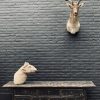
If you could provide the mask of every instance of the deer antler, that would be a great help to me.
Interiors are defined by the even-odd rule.
[[[72,4],[73,6],[73,1],[72,0],[67,0]]]
[[[79,5],[82,0],[79,0],[78,3]]]
[[[70,0],[66,0],[64,1],[69,1],[71,3],[74,1]]]
[[[72,2],[72,0],[69,0],[67,1]]]

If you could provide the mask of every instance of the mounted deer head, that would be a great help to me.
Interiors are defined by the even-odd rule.
[[[74,34],[78,32],[80,28],[80,24],[78,15],[79,11],[79,8],[83,6],[85,4],[80,2],[83,0],[81,0],[77,1],[73,0],[74,1],[70,0],[67,2],[66,0],[66,5],[70,7],[71,8],[71,12],[67,23],[66,25],[67,31],[71,33],[72,34]]]

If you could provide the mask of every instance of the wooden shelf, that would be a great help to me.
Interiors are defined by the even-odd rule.
[[[96,87],[96,85],[91,81],[35,81],[27,82],[24,84],[20,85],[16,85],[12,82],[14,81],[10,81],[6,84],[2,86],[4,87],[11,88],[21,87],[30,88],[34,87],[32,88],[39,87],[55,87],[58,88],[56,87],[63,88],[87,88]]]

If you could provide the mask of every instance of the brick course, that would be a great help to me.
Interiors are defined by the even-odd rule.
[[[90,89],[87,91],[89,100],[99,100],[100,98],[100,43],[100,18],[99,9],[100,1],[96,0],[82,1],[86,2],[84,6],[80,10],[80,15],[81,29],[78,35],[76,36],[72,36],[67,33],[65,29],[66,19],[68,18],[69,12],[69,8],[65,6],[64,1],[66,0],[1,0],[0,3],[0,84],[2,85],[9,81],[13,79],[13,75],[16,70],[26,61],[27,61],[36,66],[39,71],[35,74],[31,74],[28,79],[29,81],[40,80],[92,80],[97,86],[98,87],[94,89]],[[0,91],[0,98],[3,100],[11,100],[11,91],[6,89],[1,88]]]

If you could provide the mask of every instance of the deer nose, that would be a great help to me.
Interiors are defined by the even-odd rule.
[[[76,15],[79,13],[75,12],[75,16]]]
[[[74,15],[77,16],[78,14],[78,12],[74,12]]]

